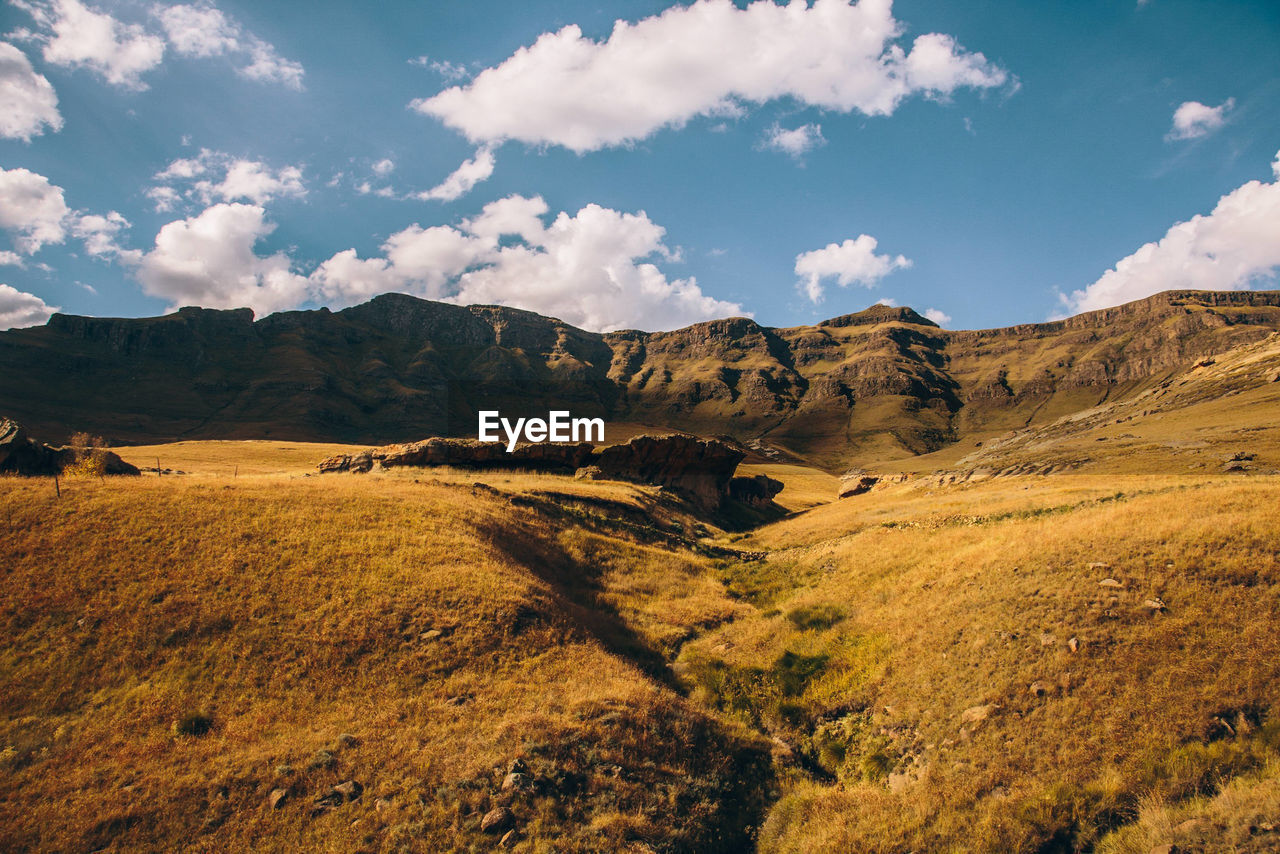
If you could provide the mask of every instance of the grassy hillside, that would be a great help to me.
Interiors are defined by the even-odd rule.
[[[482,833],[482,817],[505,805],[525,851],[622,850],[645,843],[658,850],[738,850],[758,815],[772,776],[758,736],[694,707],[673,688],[658,651],[664,638],[723,621],[738,607],[719,594],[702,557],[688,549],[680,514],[643,489],[541,478],[484,488],[459,479],[420,483],[409,477],[325,479],[193,476],[64,483],[61,501],[44,480],[0,481],[0,571],[6,592],[0,625],[7,639],[0,665],[0,834],[6,850],[407,851],[490,849],[502,833]],[[624,619],[610,602],[628,600],[645,573],[645,607],[662,614]],[[363,787],[359,799],[330,806],[315,801],[351,779]],[[518,759],[526,777],[504,792],[503,778]],[[652,532],[632,519],[671,517]],[[618,562],[620,593],[605,595]]]
[[[757,464],[792,489],[792,516],[746,534],[725,534],[662,489],[551,476],[439,471],[304,477],[328,448],[264,443],[189,443],[136,450],[188,475],[64,482],[61,500],[44,479],[0,479],[1,626],[8,639],[0,664],[0,847],[17,851],[439,851],[443,850],[869,852],[1143,852],[1168,843],[1201,850],[1275,850],[1280,732],[1280,529],[1274,524],[1280,477],[1264,474],[1011,476],[945,485],[924,478],[832,503],[835,478],[797,465]]]

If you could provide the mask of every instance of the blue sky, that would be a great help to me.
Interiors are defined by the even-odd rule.
[[[777,327],[808,323],[886,300],[930,313],[950,329],[1002,326],[1112,305],[1172,287],[1275,287],[1280,261],[1280,9],[1273,0],[1213,4],[1172,0],[1074,2],[826,0],[793,3],[515,2],[180,4],[123,0],[6,0],[0,17],[0,327],[44,322],[51,310],[105,316],[148,316],[188,304],[273,310],[353,305],[388,289],[463,302],[496,302],[533,309],[591,329],[666,328],[740,312]]]

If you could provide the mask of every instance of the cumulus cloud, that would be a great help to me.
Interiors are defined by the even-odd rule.
[[[91,256],[103,258],[114,257],[126,263],[133,264],[139,261],[142,253],[137,250],[128,250],[121,247],[117,240],[117,235],[131,227],[131,223],[122,215],[114,210],[105,215],[88,214],[80,215],[73,220],[71,227],[72,234],[83,241],[86,252]]]
[[[952,317],[948,315],[944,312],[938,309],[930,307],[922,315],[940,326],[945,326],[952,322]]]
[[[746,105],[790,97],[803,104],[841,112],[888,116],[913,93],[942,98],[962,87],[985,89],[1006,85],[1009,75],[980,54],[966,52],[949,36],[933,33],[916,38],[909,50],[896,43],[904,28],[892,15],[892,0],[819,0],[782,4],[760,0],[740,9],[728,0],[697,0],[635,23],[618,21],[606,42],[591,41],[574,25],[543,35],[498,65],[483,71],[470,82],[412,102],[415,109],[438,118],[476,143],[513,139],[535,144],[557,144],[581,153],[642,139],[664,127],[678,126],[699,115],[739,115]]]
[[[0,329],[18,328],[44,324],[52,314],[60,310],[59,307],[47,305],[42,299],[32,294],[20,291],[6,284],[0,284]]]
[[[206,209],[197,216],[169,223],[160,229],[153,248],[140,258],[137,275],[146,293],[168,301],[170,310],[187,305],[222,308],[251,307],[258,315],[293,308],[308,300],[310,287],[306,277],[296,274],[287,255],[281,251],[265,257],[256,254],[255,245],[276,227],[267,221],[262,206],[220,203]]]
[[[590,204],[573,215],[563,211],[547,223],[548,207],[543,199],[511,196],[487,205],[480,214],[458,226],[411,227],[392,236],[383,246],[383,258],[360,259],[354,249],[341,252],[322,264],[312,276],[319,296],[330,303],[350,304],[391,289],[459,303],[495,303],[515,306],[558,317],[586,329],[607,330],[631,327],[667,329],[706,319],[744,313],[739,305],[705,296],[693,278],[669,280],[651,259],[672,257],[662,240],[666,232],[643,213],[629,214]]]
[[[148,88],[140,76],[162,63],[165,47],[164,39],[146,32],[141,25],[123,23],[109,14],[91,9],[77,0],[13,0],[13,5],[26,11],[32,16],[41,31],[33,37],[43,44],[43,56],[46,61],[59,66],[86,69],[100,76],[107,82],[125,89],[142,90]]]
[[[1211,107],[1196,101],[1183,102],[1174,113],[1172,127],[1166,138],[1170,140],[1188,140],[1206,136],[1222,127],[1226,120],[1226,114],[1234,108],[1234,98],[1229,98],[1217,107]]]
[[[841,244],[832,243],[823,248],[799,254],[795,261],[795,273],[803,278],[799,286],[812,302],[820,303],[824,295],[824,280],[834,278],[840,286],[846,287],[852,284],[874,287],[883,277],[896,270],[910,267],[912,262],[903,256],[876,255],[878,240],[862,233],[855,239],[846,239]]]
[[[32,15],[37,31],[26,35],[43,46],[44,60],[61,66],[88,69],[116,87],[138,91],[148,88],[141,76],[163,63],[167,44],[179,56],[194,58],[227,57],[237,65],[237,74],[252,80],[278,83],[300,91],[305,69],[298,63],[281,57],[272,45],[251,33],[210,2],[153,7],[151,27],[159,26],[160,32],[152,32],[141,23],[126,23],[108,13],[88,6],[78,0],[11,0],[12,4]]]
[[[116,241],[116,235],[130,227],[129,223],[119,212],[111,211],[106,216],[71,210],[66,203],[63,189],[51,183],[45,176],[19,168],[11,170],[0,170],[0,228],[10,233],[16,252],[6,251],[0,254],[0,263],[21,265],[21,255],[32,255],[46,245],[64,243],[68,233],[84,242],[85,250],[94,257],[117,256],[126,260],[133,255],[120,247]]]
[[[281,57],[272,45],[245,30],[240,24],[210,3],[180,4],[156,10],[156,14],[175,52],[180,55],[197,58],[228,57],[239,64],[237,73],[251,80],[280,83],[297,91],[303,88],[304,69],[301,64]]]
[[[373,164],[372,169],[375,175],[382,177],[389,175],[395,168],[395,162],[387,157]]]
[[[28,141],[48,130],[56,132],[62,128],[63,120],[57,108],[58,100],[53,87],[45,77],[37,73],[24,53],[16,47],[6,42],[0,42],[0,137]]]
[[[1086,288],[1058,296],[1065,310],[1071,313],[1101,309],[1146,297],[1170,289],[1245,290],[1274,280],[1280,265],[1280,152],[1272,165],[1274,182],[1250,181],[1220,199],[1212,212],[1172,226],[1160,241],[1146,244]]]
[[[465,161],[441,183],[432,189],[417,194],[417,198],[424,200],[453,201],[471,191],[475,186],[491,177],[495,167],[495,160],[492,147],[486,146],[477,150],[473,158]]]
[[[66,204],[62,188],[50,183],[46,177],[22,168],[0,171],[0,227],[10,233],[17,251],[28,256],[40,250],[45,245],[62,243],[66,235],[65,223],[71,217],[71,211]]]
[[[24,267],[25,263],[21,255],[13,251],[5,250],[0,252],[0,266],[11,266]]]
[[[215,201],[245,201],[261,205],[280,197],[300,197],[306,194],[301,168],[292,164],[274,170],[262,161],[234,157],[222,152],[202,149],[196,157],[176,159],[154,177],[160,183],[145,192],[159,212],[172,211],[182,199],[195,200],[207,205]]]
[[[817,124],[805,124],[793,129],[785,129],[776,123],[767,130],[763,143],[764,148],[782,152],[797,159],[814,148],[827,143],[821,132],[821,126]]]

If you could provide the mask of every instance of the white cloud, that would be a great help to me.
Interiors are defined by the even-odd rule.
[[[841,112],[887,115],[913,93],[942,98],[961,87],[993,88],[1010,82],[1007,73],[980,54],[963,52],[948,35],[928,34],[916,38],[909,52],[896,43],[904,28],[893,18],[891,0],[818,0],[777,5],[769,0],[758,0],[741,10],[728,0],[697,0],[635,23],[619,21],[606,42],[587,39],[576,25],[544,34],[497,66],[484,70],[470,82],[413,102],[414,109],[435,116],[476,143],[514,139],[536,144],[556,144],[581,152],[637,141],[664,127],[678,126],[699,115],[740,115],[743,105],[790,97],[803,104]]]
[[[0,284],[0,329],[18,328],[44,324],[54,312],[60,311],[59,307],[47,305],[42,299],[32,294],[20,291],[6,284]]]
[[[876,255],[877,239],[863,233],[855,239],[846,239],[841,244],[832,243],[821,249],[802,253],[795,259],[795,273],[803,278],[800,287],[813,303],[821,302],[824,294],[823,279],[834,278],[841,287],[857,284],[872,288],[883,277],[896,270],[910,267],[912,262],[903,256]]]
[[[44,76],[36,73],[25,53],[7,42],[0,42],[0,137],[28,141],[48,130],[56,132],[62,128],[63,120],[57,108],[58,99],[52,86]]]
[[[513,196],[488,204],[480,214],[457,227],[439,226],[425,229],[416,225],[395,234],[383,246],[383,258],[360,259],[353,249],[336,254],[311,276],[321,297],[333,303],[350,304],[391,289],[459,303],[492,303],[516,306],[558,317],[586,329],[605,330],[633,327],[665,330],[701,320],[743,313],[741,306],[704,295],[693,278],[669,280],[649,258],[672,255],[662,241],[665,231],[642,213],[628,214],[591,204],[571,215],[562,211],[547,225],[548,206],[542,199]]]
[[[202,149],[196,157],[175,160],[154,177],[161,183],[147,190],[146,195],[152,199],[158,212],[172,211],[183,198],[194,199],[206,205],[216,201],[246,201],[261,205],[279,197],[300,197],[306,194],[301,167],[290,165],[274,170],[262,161],[234,157],[222,152]],[[186,190],[179,190],[174,184],[187,183]]]
[[[140,25],[123,23],[109,14],[92,9],[77,0],[13,0],[13,4],[29,13],[42,31],[34,37],[43,44],[43,57],[47,62],[65,67],[86,69],[100,76],[107,82],[125,89],[142,90],[147,88],[140,76],[161,63],[165,48],[164,40],[147,32]]]
[[[25,262],[21,255],[12,251],[5,250],[0,252],[0,266],[10,266],[25,267]]]
[[[281,57],[273,46],[243,29],[241,25],[210,3],[172,5],[155,12],[174,50],[180,55],[199,58],[229,56],[241,63],[237,71],[242,77],[263,82],[276,82],[300,91],[305,72],[301,64]]]
[[[65,202],[62,188],[50,183],[46,177],[21,168],[0,171],[0,227],[11,234],[16,249],[22,254],[30,255],[40,250],[43,245],[62,243],[66,236],[65,222],[72,213]]]
[[[1196,101],[1183,102],[1174,113],[1172,127],[1166,138],[1170,140],[1185,140],[1204,137],[1224,126],[1226,113],[1234,108],[1234,98],[1229,98],[1217,107],[1211,107]]]
[[[259,315],[296,307],[309,299],[310,286],[306,278],[293,272],[290,259],[282,252],[263,257],[256,254],[255,245],[274,230],[274,225],[266,221],[264,208],[254,205],[222,203],[212,206],[194,217],[172,222],[162,227],[157,235],[154,248],[141,257],[137,276],[147,294],[167,300],[171,310],[186,305],[197,305],[214,308],[250,307]]]
[[[428,68],[448,81],[454,81],[466,78],[470,73],[464,65],[452,63],[448,61],[439,61],[433,60],[428,56],[424,55],[410,59],[409,63],[416,66]]]
[[[1220,199],[1212,212],[1172,226],[1160,241],[1146,244],[1086,288],[1058,296],[1065,310],[1072,313],[1106,308],[1172,289],[1243,290],[1274,280],[1280,265],[1280,152],[1272,166],[1275,182],[1250,181]]]
[[[387,157],[373,164],[372,169],[375,175],[382,177],[389,175],[395,168],[395,162]]]
[[[495,158],[491,147],[486,146],[477,150],[473,158],[465,161],[441,183],[430,190],[417,194],[417,199],[428,200],[453,201],[468,193],[478,184],[488,179],[493,173],[495,166]]]
[[[105,215],[86,214],[75,218],[71,226],[72,234],[83,241],[87,253],[92,256],[105,258],[113,256],[127,263],[135,264],[140,260],[142,253],[137,250],[125,250],[117,243],[117,234],[132,227],[128,220],[118,212],[112,211]]]
[[[821,126],[817,124],[805,124],[793,129],[785,129],[776,123],[767,130],[763,144],[765,148],[783,152],[797,159],[814,148],[827,143],[821,132]]]
[[[952,317],[948,315],[944,312],[938,309],[930,307],[922,315],[940,326],[945,326],[951,323]]]

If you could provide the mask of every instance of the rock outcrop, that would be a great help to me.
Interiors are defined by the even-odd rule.
[[[729,497],[729,484],[738,465],[745,457],[744,453],[716,439],[704,440],[682,435],[654,436],[643,435],[633,438],[629,442],[605,447],[592,456],[592,464],[598,466],[606,477],[660,485],[682,491],[705,509],[716,509]]]
[[[501,443],[486,443],[470,440],[434,437],[418,442],[390,445],[351,455],[340,455],[323,460],[318,467],[321,473],[349,471],[361,473],[377,468],[448,466],[462,468],[506,469],[572,473],[585,464],[594,449],[590,443],[561,444],[547,443],[518,445],[509,454]]]
[[[765,507],[782,488],[782,483],[762,476],[733,479],[733,473],[746,454],[726,443],[682,435],[644,436],[623,443],[597,449],[588,443],[560,444],[546,443],[518,445],[510,454],[501,443],[483,443],[473,440],[430,438],[419,442],[386,446],[354,454],[327,458],[317,466],[321,473],[349,472],[362,473],[378,468],[451,466],[465,468],[577,473],[584,479],[616,479],[667,487],[681,492],[704,509],[715,509],[732,497]],[[734,492],[731,481],[743,481]]]
[[[879,474],[872,474],[861,471],[853,471],[842,476],[838,492],[838,498],[847,498],[864,494],[873,490],[909,481],[909,475],[903,473],[883,475]]]
[[[729,484],[729,497],[733,500],[758,509],[765,509],[771,506],[773,499],[784,489],[784,483],[762,474],[752,476],[741,476],[733,477]]]
[[[66,468],[77,461],[77,452],[72,448],[54,447],[32,439],[23,427],[13,420],[0,418],[0,473],[34,476],[49,476],[62,473]],[[98,456],[104,474],[117,475],[139,475],[139,470],[112,452],[101,449],[95,449],[91,452]]]

